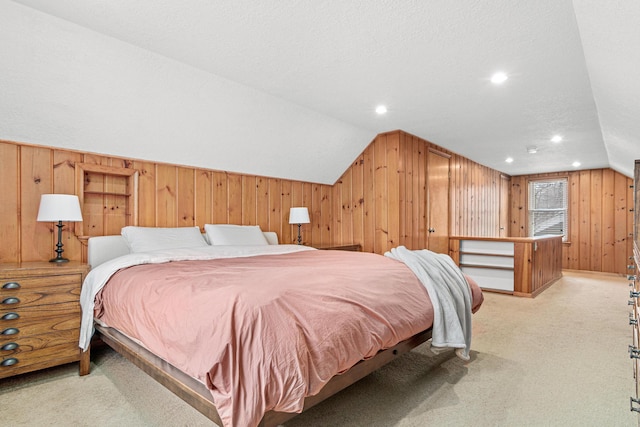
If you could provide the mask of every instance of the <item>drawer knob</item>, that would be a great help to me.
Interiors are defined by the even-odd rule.
[[[17,328],[5,328],[0,334],[3,335],[15,335],[19,333],[19,329]]]
[[[8,297],[4,299],[1,304],[8,305],[17,304],[20,302],[19,298],[15,297]]]
[[[4,314],[1,318],[1,320],[15,320],[21,317],[20,316],[18,313],[12,312],[11,312]]]
[[[0,366],[5,367],[9,367],[14,365],[18,363],[20,361],[16,358],[12,357],[10,358],[4,359],[1,363],[0,361]]]
[[[6,282],[2,287],[2,289],[20,289],[21,287],[19,283],[15,282]]]
[[[16,350],[19,346],[20,345],[14,342],[9,342],[11,343],[4,344],[1,348],[0,346],[0,350],[5,351],[9,351]]]

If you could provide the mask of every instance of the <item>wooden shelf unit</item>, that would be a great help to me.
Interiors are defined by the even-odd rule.
[[[83,216],[82,226],[76,226],[76,233],[82,241],[91,236],[115,234],[119,234],[122,227],[129,225],[138,225],[138,171],[134,169],[84,163],[75,163],[76,191],[79,198]]]
[[[562,274],[562,236],[545,236],[530,238],[501,238],[479,237],[463,237],[457,236],[450,239],[450,255],[464,273],[476,280],[480,287],[485,290],[507,293],[519,296],[534,297],[560,278]]]

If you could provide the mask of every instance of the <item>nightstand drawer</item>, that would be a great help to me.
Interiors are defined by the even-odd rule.
[[[7,311],[19,311],[36,308],[40,312],[47,313],[60,311],[60,308],[55,306],[72,303],[79,304],[80,286],[76,283],[66,283],[44,287],[15,289],[11,292],[5,291],[0,293],[0,313]]]
[[[18,336],[9,336],[0,338],[0,357],[5,358],[20,354],[28,356],[30,352],[37,350],[57,346],[74,344],[77,348],[79,339],[79,329],[70,329],[52,333],[42,334],[22,337]]]
[[[76,329],[80,329],[80,310],[75,310],[64,315],[40,317],[36,316],[23,315],[19,318],[14,320],[0,320],[0,342],[26,336]]]
[[[17,351],[12,354],[8,351],[0,351],[0,378],[6,377],[64,363],[73,362],[79,360],[80,352],[76,338],[75,342],[59,343],[52,336],[52,340],[42,348],[29,351]]]
[[[0,295],[4,295],[5,292],[13,292],[23,290],[39,288],[47,288],[51,286],[65,284],[79,284],[82,276],[78,274],[66,274],[64,275],[44,276],[24,277],[17,275],[6,275],[0,276]]]

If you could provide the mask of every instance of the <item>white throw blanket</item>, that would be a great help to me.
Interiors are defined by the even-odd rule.
[[[432,348],[441,348],[445,347],[456,348],[456,355],[464,360],[469,360],[472,328],[471,323],[471,316],[472,300],[470,288],[462,272],[448,255],[435,253],[426,249],[412,251],[403,246],[399,246],[384,255],[404,263],[409,267],[425,287],[432,302],[434,313],[434,319],[432,333]]]

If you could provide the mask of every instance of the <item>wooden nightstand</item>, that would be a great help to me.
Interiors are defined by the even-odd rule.
[[[317,249],[328,250],[333,250],[354,251],[361,251],[361,245],[359,244],[346,244],[346,245],[324,246],[316,247]]]
[[[89,265],[71,261],[63,264],[44,262],[0,263],[0,378],[6,377],[80,360],[79,335],[81,312],[79,300],[82,283],[89,269]]]

